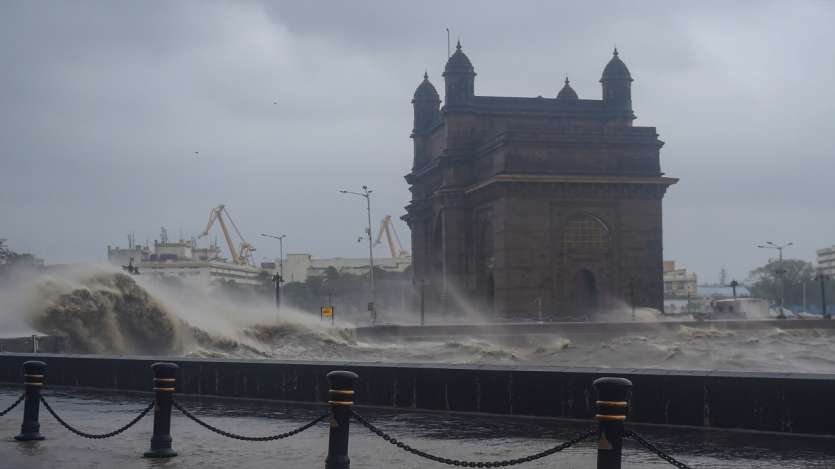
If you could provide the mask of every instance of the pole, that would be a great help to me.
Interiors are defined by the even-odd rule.
[[[283,282],[284,275],[283,264],[284,257],[283,248],[283,240],[286,235],[282,235],[279,239],[280,243],[280,271],[281,281]]]
[[[329,385],[329,402],[332,414],[329,437],[328,453],[326,460],[325,469],[350,469],[350,460],[348,455],[349,429],[354,392],[354,384],[358,378],[358,374],[348,371],[333,371],[327,374]]]
[[[276,273],[273,277],[273,281],[275,281],[275,299],[276,319],[277,323],[280,317],[278,313],[281,309],[281,275]]]
[[[782,245],[778,245],[769,240],[765,244],[757,245],[758,248],[769,249],[774,249],[778,250],[779,257],[778,258],[778,268],[776,272],[779,278],[780,286],[780,310],[777,319],[785,319],[786,317],[784,313],[784,301],[785,279],[785,271],[783,268],[783,248],[791,246],[795,243],[791,242]]]
[[[27,361],[23,363],[23,373],[25,389],[24,415],[20,433],[13,438],[18,441],[25,441],[42,440],[45,438],[40,434],[39,415],[39,407],[41,396],[41,392],[44,382],[46,364],[41,361]]]
[[[372,231],[371,218],[370,195],[372,192],[365,184],[362,188],[362,193],[344,190],[340,190],[339,192],[345,194],[350,194],[360,196],[366,198],[367,210],[367,229],[366,231],[368,240],[370,269],[369,273],[370,283],[370,300],[368,304],[368,309],[371,314],[371,325],[374,326],[377,319],[375,303],[374,265],[373,258],[373,252]]]
[[[283,258],[284,258],[283,247],[283,240],[286,236],[286,233],[279,236],[265,233],[261,233],[261,236],[276,239],[280,242],[280,248],[279,271],[273,276],[273,280],[276,284],[275,289],[275,293],[277,313],[277,323],[280,319],[278,313],[280,312],[281,302],[281,285],[284,281]]]
[[[282,235],[278,238],[280,245],[280,264],[279,273],[276,280],[276,307],[278,312],[277,315],[280,313],[281,305],[281,284],[284,280],[283,261],[284,256],[283,251],[283,240],[286,235]]]
[[[422,278],[420,285],[420,325],[423,326],[425,325],[425,290],[426,280]]]
[[[630,381],[624,378],[604,377],[594,381],[593,385],[597,392],[597,399],[596,403],[597,411],[595,418],[599,423],[600,429],[600,437],[598,447],[597,469],[621,469],[622,451],[622,442],[632,385]]]
[[[364,191],[367,203],[368,231],[369,260],[370,264],[370,300],[369,307],[371,315],[371,326],[375,325],[377,318],[375,300],[374,268],[373,253],[371,216],[370,199],[370,191],[368,191],[366,186],[362,186]]]
[[[802,287],[802,310],[805,314],[806,310],[806,288],[805,281],[802,281],[801,285]]]
[[[779,259],[779,264],[778,264],[780,279],[780,311],[778,317],[780,319],[785,319],[784,310],[784,291],[785,281],[783,265],[783,246],[778,247]]]
[[[172,404],[176,381],[177,365],[173,363],[163,362],[158,362],[151,365],[154,375],[152,388],[155,393],[154,420],[150,449],[142,455],[147,458],[169,458],[177,456],[177,452],[172,447],[172,439],[170,431]]]
[[[825,288],[825,281],[828,277],[822,273],[817,276],[819,280],[820,284],[821,299],[822,311],[822,317],[825,319],[831,319],[831,315],[827,311],[826,299]]]

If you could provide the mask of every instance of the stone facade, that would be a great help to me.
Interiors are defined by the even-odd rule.
[[[474,95],[475,70],[459,45],[445,67],[445,105],[440,107],[440,97],[426,75],[414,94],[414,158],[412,171],[406,176],[413,197],[403,218],[411,228],[415,284],[425,283],[426,309],[452,315],[469,309],[506,319],[534,319],[541,313],[545,319],[581,318],[618,300],[661,309],[663,305],[662,256],[662,199],[667,187],[678,180],[662,176],[659,159],[661,143],[654,127],[632,126],[631,75],[616,51],[601,77],[603,100],[579,99],[567,80],[556,98],[491,97]]]

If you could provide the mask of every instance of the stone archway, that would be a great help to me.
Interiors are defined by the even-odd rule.
[[[611,279],[611,249],[612,241],[610,231],[606,223],[596,215],[581,212],[570,216],[562,226],[561,240],[562,280],[562,305],[565,309],[565,315],[569,317],[589,319],[594,312],[604,305],[604,298],[608,295]]]

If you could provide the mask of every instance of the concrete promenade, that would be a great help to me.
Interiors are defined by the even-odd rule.
[[[173,361],[180,366],[177,390],[180,394],[262,399],[299,402],[325,402],[327,392],[326,373],[340,368],[359,373],[356,401],[359,405],[422,410],[565,418],[590,421],[593,410],[593,380],[604,375],[629,378],[634,385],[630,422],[711,428],[737,429],[835,436],[835,420],[823,416],[835,415],[835,400],[820,397],[835,395],[835,375],[778,373],[515,366],[356,363],[151,357],[27,354],[0,354],[0,383],[21,383],[21,365],[25,360],[36,359],[47,362],[46,385],[121,390],[149,391],[151,380],[150,364],[156,361]]]

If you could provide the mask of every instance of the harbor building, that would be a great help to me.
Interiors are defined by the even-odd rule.
[[[314,258],[311,254],[305,253],[288,254],[283,266],[284,272],[284,281],[289,282],[304,282],[310,277],[317,277],[324,276],[326,271],[331,267],[341,274],[368,275],[370,263],[368,258]],[[375,269],[391,272],[404,272],[411,264],[411,257],[400,257],[380,258],[374,257]]]

